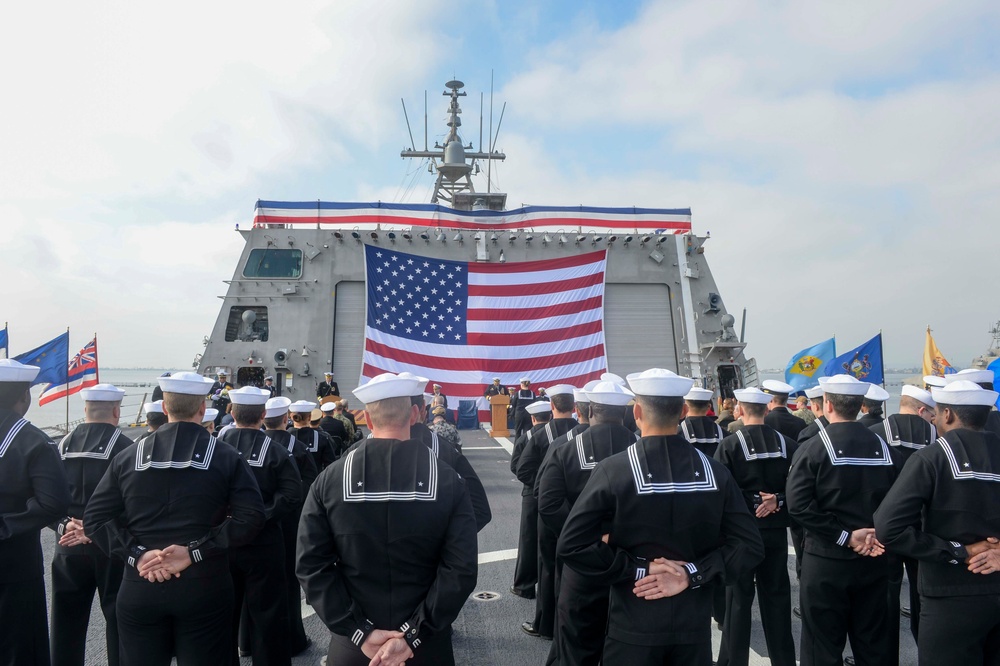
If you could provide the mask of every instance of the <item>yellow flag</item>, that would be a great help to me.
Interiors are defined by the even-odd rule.
[[[943,356],[937,347],[932,335],[929,325],[926,334],[926,340],[923,361],[923,374],[927,375],[944,376],[949,368],[954,371],[951,365]]]

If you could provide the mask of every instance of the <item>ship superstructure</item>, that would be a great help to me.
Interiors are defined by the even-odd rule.
[[[416,255],[421,258],[495,264],[566,258],[600,250],[606,252],[603,299],[603,328],[607,368],[591,368],[586,376],[595,376],[605,369],[623,375],[653,367],[670,368],[727,397],[735,388],[756,383],[756,363],[744,356],[745,343],[739,339],[704,254],[710,237],[692,233],[690,209],[619,208],[576,206],[527,206],[507,211],[505,193],[476,191],[471,177],[480,164],[506,158],[495,150],[492,132],[487,150],[474,151],[459,135],[461,81],[446,83],[449,105],[448,138],[430,150],[404,149],[402,156],[425,159],[437,176],[431,204],[258,201],[251,229],[239,230],[246,242],[214,328],[195,364],[207,376],[224,368],[237,385],[262,385],[265,376],[273,375],[281,393],[294,400],[312,397],[324,371],[332,371],[344,397],[363,380],[367,336],[365,245]],[[508,367],[502,372],[483,371],[481,378],[483,388],[496,373],[505,385],[516,385],[523,371]],[[547,385],[547,377],[533,377],[537,385]]]

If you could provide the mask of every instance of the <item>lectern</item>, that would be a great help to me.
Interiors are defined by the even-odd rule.
[[[507,412],[510,401],[509,395],[498,394],[488,397],[491,407],[491,429],[488,434],[492,437],[508,437],[510,433],[507,426]]]

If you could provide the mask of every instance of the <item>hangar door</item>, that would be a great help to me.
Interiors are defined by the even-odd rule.
[[[665,284],[618,284],[606,284],[604,314],[606,345],[609,371],[622,376],[654,367],[664,368],[677,372],[678,365],[677,350],[674,341],[673,311],[669,287]]]
[[[364,282],[359,281],[337,283],[334,294],[335,308],[333,358],[334,379],[338,384],[341,396],[347,398],[354,409],[361,407],[350,392],[358,386],[358,381],[361,374],[366,310],[366,295]]]

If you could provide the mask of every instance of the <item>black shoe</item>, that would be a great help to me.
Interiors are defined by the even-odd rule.
[[[537,630],[532,622],[524,622],[521,626],[522,631],[530,636],[547,640],[552,640],[554,637],[542,634]]]
[[[532,600],[536,598],[535,592],[532,590],[526,591],[522,591],[513,586],[509,588],[510,593],[514,595],[525,599]]]
[[[792,610],[793,613],[796,617],[801,619],[802,615],[801,614],[801,610],[799,606],[795,606]]]
[[[911,616],[911,608],[908,606],[901,606],[900,611],[900,612],[903,617],[910,618]]]
[[[843,661],[845,665],[846,666],[856,666],[855,660],[853,656],[847,655],[848,656],[844,656],[844,660]]]

